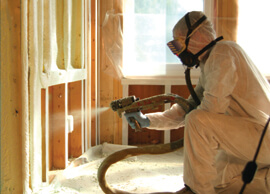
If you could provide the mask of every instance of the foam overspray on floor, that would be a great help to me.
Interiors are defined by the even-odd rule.
[[[118,189],[136,193],[143,193],[169,191],[174,192],[180,189],[184,186],[182,175],[183,169],[183,150],[181,149],[170,153],[159,155],[143,155],[129,158],[112,165],[108,170],[106,176],[107,182],[113,187]],[[130,146],[126,146],[103,143],[105,144],[93,147],[81,156],[75,160],[63,171],[58,171],[54,179],[49,186],[42,188],[34,192],[35,194],[46,193],[55,194],[53,193],[80,194],[101,194],[103,193],[99,186],[97,175],[98,168],[105,157],[119,150],[132,147]]]

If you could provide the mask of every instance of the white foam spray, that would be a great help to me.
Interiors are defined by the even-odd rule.
[[[99,108],[91,109],[91,118],[96,117],[96,115],[98,115],[108,110],[110,108],[108,107],[103,107]]]

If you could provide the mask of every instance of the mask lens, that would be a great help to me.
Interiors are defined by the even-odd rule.
[[[184,43],[184,42],[179,39],[174,39],[176,40],[173,40],[167,43],[167,45],[172,52],[176,55],[179,56],[180,53],[184,51],[186,47]]]

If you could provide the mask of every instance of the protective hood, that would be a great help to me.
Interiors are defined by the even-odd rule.
[[[176,25],[173,30],[174,40],[167,43],[168,46],[173,53],[179,57],[183,64],[188,67],[185,72],[186,83],[191,94],[191,95],[198,106],[200,104],[200,100],[196,94],[193,88],[190,78],[190,68],[194,67],[194,66],[198,67],[202,58],[208,49],[215,45],[217,41],[219,41],[224,38],[222,37],[215,39],[216,35],[211,23],[206,21],[208,21],[207,18],[202,12],[189,12],[181,19],[179,21]]]
[[[213,28],[212,24],[207,18],[202,21],[197,27],[195,24],[196,28],[187,36],[189,30],[186,21],[186,17],[182,17],[176,24],[173,29],[173,36],[174,40],[178,40],[183,43],[185,42],[186,38],[190,37],[189,38],[188,50],[192,53],[195,54],[202,50],[203,48],[211,42],[216,39],[216,34]],[[188,16],[191,27],[192,26],[202,18],[206,17],[203,12],[197,11],[193,11],[188,13]],[[187,46],[184,44],[179,44],[179,49],[181,49],[181,51],[184,51],[184,48],[180,48]]]

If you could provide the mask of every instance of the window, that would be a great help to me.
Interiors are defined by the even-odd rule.
[[[270,78],[270,63],[268,59],[269,52],[270,38],[269,36],[270,32],[270,27],[268,19],[269,19],[269,12],[270,0],[259,0],[254,4],[254,0],[239,0],[239,9],[238,28],[238,32],[237,41],[244,49],[258,68],[264,73],[264,75]]]
[[[172,30],[177,21],[185,15],[189,11],[198,10],[203,11],[203,0],[126,0],[125,7],[123,37],[124,42],[123,57],[123,73],[125,77],[140,76],[179,76],[179,74],[183,74],[184,69],[182,65],[179,65],[180,62],[178,58],[173,55],[167,47],[166,43],[173,39],[172,34]]]

